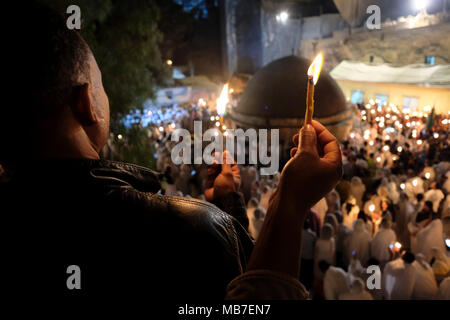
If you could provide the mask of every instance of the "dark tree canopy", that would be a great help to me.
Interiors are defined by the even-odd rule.
[[[164,83],[169,73],[169,69],[161,55],[159,46],[163,40],[163,36],[158,27],[158,23],[161,19],[161,11],[157,1],[151,0],[129,0],[125,1],[117,0],[42,0],[68,16],[65,12],[67,7],[74,4],[79,6],[81,10],[82,26],[81,33],[89,45],[95,56],[103,75],[103,83],[110,100],[112,119],[116,119],[131,109],[141,107],[143,100],[154,96],[154,91],[157,85]]]

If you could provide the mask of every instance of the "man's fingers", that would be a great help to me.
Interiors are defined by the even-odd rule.
[[[300,133],[300,137],[299,146],[300,152],[307,152],[309,153],[318,155],[317,146],[316,147],[317,142],[317,138],[315,129],[311,125],[307,125],[301,129]]]
[[[298,150],[298,149],[299,148],[295,147],[291,149],[290,152],[290,156],[291,158],[294,157]]]
[[[298,134],[294,135],[292,140],[294,145],[297,146],[298,146],[299,142],[299,134],[297,133]]]

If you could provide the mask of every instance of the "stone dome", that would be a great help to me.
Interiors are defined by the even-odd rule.
[[[290,56],[274,61],[258,71],[248,84],[237,107],[232,111],[243,115],[261,117],[270,119],[291,118],[304,118],[306,105],[307,79],[307,71],[311,63],[309,60],[294,56]],[[315,90],[315,105],[314,118],[326,118],[341,113],[347,109],[347,104],[344,95],[335,80],[326,72],[322,71],[321,75]]]

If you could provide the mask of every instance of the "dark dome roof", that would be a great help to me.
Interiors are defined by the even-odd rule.
[[[294,56],[290,56],[274,61],[258,71],[248,84],[242,96],[239,104],[233,112],[253,116],[268,118],[304,118],[306,106],[307,69],[310,67],[311,61]],[[314,117],[323,118],[337,114],[347,109],[346,101],[342,91],[334,79],[326,72],[322,71],[317,85],[315,89],[315,106]]]

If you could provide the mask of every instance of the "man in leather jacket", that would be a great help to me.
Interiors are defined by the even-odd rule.
[[[101,74],[92,52],[78,33],[66,28],[64,19],[41,5],[31,5],[21,10],[20,19],[11,24],[14,35],[10,60],[15,69],[11,75],[5,76],[13,85],[6,97],[20,98],[20,103],[5,103],[0,120],[0,162],[8,174],[8,181],[0,184],[2,210],[2,233],[5,237],[2,265],[7,270],[3,272],[5,280],[1,287],[12,295],[41,294],[96,297],[101,296],[129,296],[137,293],[174,301],[232,299],[304,299],[307,293],[298,281],[303,220],[309,208],[334,187],[342,174],[339,146],[335,138],[315,120],[294,137],[295,148],[291,150],[291,159],[283,170],[278,187],[273,194],[261,232],[255,247],[245,229],[234,217],[245,223],[245,205],[237,191],[239,175],[234,164],[225,164],[211,168],[208,179],[208,198],[217,205],[192,199],[157,195],[160,187],[157,174],[147,169],[132,165],[100,160],[99,153],[109,137],[109,102],[102,84]],[[77,272],[80,282],[72,277]]]

